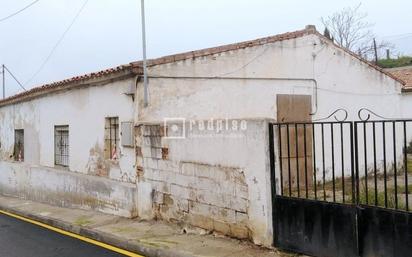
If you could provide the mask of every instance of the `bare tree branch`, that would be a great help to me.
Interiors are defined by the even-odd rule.
[[[367,22],[367,14],[360,11],[361,4],[358,5],[353,7],[347,7],[340,11],[336,12],[329,16],[321,18],[321,21],[330,34],[331,38],[339,45],[352,51],[367,59],[374,55],[373,40],[375,36],[372,30],[374,24]],[[392,49],[394,46],[387,42],[382,41],[377,43],[377,49],[379,53],[384,49]]]

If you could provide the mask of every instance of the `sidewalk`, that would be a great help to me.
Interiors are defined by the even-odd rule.
[[[71,209],[52,206],[22,199],[0,196],[0,209],[9,212],[51,225],[55,227],[106,243],[150,257],[166,257],[191,256],[204,257],[208,256],[241,257],[251,256],[254,257],[280,257],[295,256],[289,254],[256,246],[251,243],[209,234],[202,235],[202,230],[185,231],[176,224],[172,224],[160,221],[140,221],[136,219],[128,219],[96,212],[77,209]]]

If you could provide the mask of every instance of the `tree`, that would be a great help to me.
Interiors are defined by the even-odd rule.
[[[325,26],[324,32],[324,36],[329,39],[333,41],[331,36],[330,33],[329,29],[326,27]]]
[[[353,7],[347,7],[340,11],[336,12],[329,16],[320,18],[325,28],[325,32],[328,31],[330,38],[334,38],[335,43],[356,53],[362,57],[369,59],[374,55],[374,51],[373,40],[375,36],[372,30],[374,25],[366,20],[367,18],[367,14],[360,11],[361,4]],[[390,43],[382,41],[377,42],[377,51],[380,52],[385,49],[394,48]]]

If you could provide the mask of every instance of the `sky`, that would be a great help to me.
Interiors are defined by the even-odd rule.
[[[27,89],[47,83],[140,60],[142,55],[140,0],[88,0],[82,11],[51,55],[51,51],[62,36],[86,0],[40,0],[29,8],[9,19],[0,22],[0,64],[5,64],[16,77]],[[242,41],[302,29],[308,24],[316,25],[318,31],[324,31],[320,19],[346,7],[361,4],[361,11],[368,14],[367,20],[375,25],[373,29],[377,37],[394,43],[398,54],[412,54],[412,16],[409,12],[412,8],[412,0],[371,0],[357,1],[347,0],[343,1],[331,0],[145,0],[146,17],[147,53],[148,58],[155,58],[160,56]],[[0,20],[29,4],[34,0],[0,0]],[[23,90],[6,74],[6,97]]]

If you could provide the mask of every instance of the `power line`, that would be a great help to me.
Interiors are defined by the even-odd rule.
[[[15,12],[7,16],[0,19],[0,22],[2,22],[22,12],[30,7],[40,1],[41,0],[36,0],[30,3],[30,4]]]
[[[3,66],[5,69],[12,77],[19,85],[24,91],[27,91],[25,87],[20,82],[12,72],[8,69],[6,65],[3,65]]]
[[[48,55],[43,62],[36,71],[24,84],[25,85],[26,85],[32,81],[42,70],[49,60],[54,53],[57,48],[63,40],[66,35],[69,31],[79,16],[85,7],[89,0],[85,0],[83,4],[78,11],[67,28],[65,30]]]

